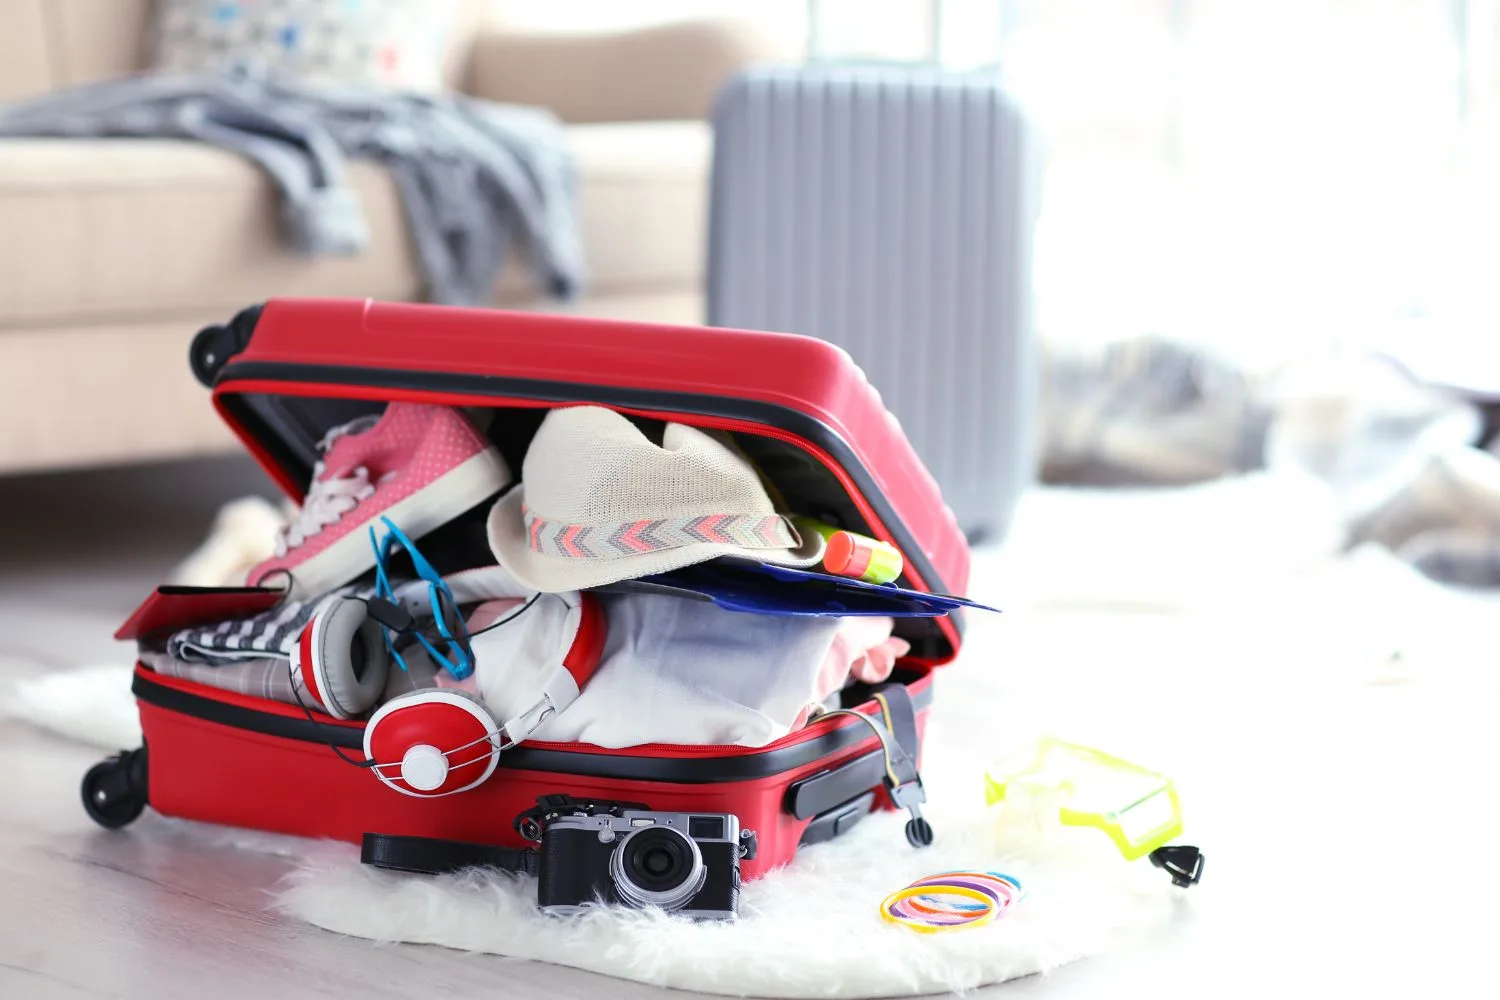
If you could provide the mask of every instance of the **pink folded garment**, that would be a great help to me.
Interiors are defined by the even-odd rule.
[[[519,598],[501,598],[483,602],[474,609],[466,621],[466,625],[471,637],[493,628],[500,629],[505,628],[504,619],[527,602]],[[435,686],[462,690],[479,696],[477,664],[476,672],[461,680],[456,680],[446,671],[438,671],[435,678]],[[476,649],[475,657],[481,653]]]
[[[906,640],[891,635],[895,623],[892,618],[852,617],[843,619],[817,675],[812,699],[800,712],[792,727],[796,729],[805,725],[811,713],[851,680],[872,684],[883,682],[889,678],[897,661],[911,650]]]

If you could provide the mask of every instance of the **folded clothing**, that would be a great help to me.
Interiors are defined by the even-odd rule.
[[[349,585],[308,600],[287,598],[273,608],[251,617],[180,630],[169,637],[166,648],[173,657],[188,662],[222,665],[241,660],[269,657],[287,659],[301,632],[314,616],[337,598],[348,596],[367,598],[375,595],[372,585]],[[503,568],[493,565],[457,572],[444,578],[460,606],[498,598],[528,595]],[[420,619],[431,619],[432,611],[427,581],[416,579],[393,582],[393,596],[406,610]]]
[[[712,604],[665,595],[602,595],[608,627],[601,665],[575,702],[532,732],[537,741],[584,742],[612,749],[651,743],[761,747],[786,735],[807,716],[810,704],[823,700],[828,677],[847,678],[852,663],[890,638],[891,619],[871,628],[865,618],[864,635],[879,637],[865,644],[852,631],[845,642],[838,641],[849,620],[817,617],[770,617],[725,611]],[[492,697],[490,671],[499,666],[476,655],[480,691],[487,701]]]
[[[302,692],[300,677],[295,680],[286,658],[247,657],[221,664],[182,659],[169,651],[142,649],[137,656],[141,662],[159,674],[203,684],[242,695],[296,704]],[[304,697],[307,704],[313,703]]]
[[[341,596],[371,597],[374,588],[350,585],[308,602],[289,599],[259,615],[181,630],[169,637],[165,649],[141,648],[138,659],[156,672],[249,696],[295,704],[316,705],[303,689],[301,676],[289,670],[290,651],[302,629],[330,602]],[[504,569],[493,565],[463,571],[444,577],[458,604],[466,610],[468,627],[476,636],[525,603],[528,593]],[[408,670],[391,669],[380,703],[413,690],[455,683],[415,644],[402,650]],[[420,620],[431,618],[428,584],[420,579],[398,583],[392,590],[398,602]]]
[[[306,600],[288,599],[266,611],[248,618],[181,630],[171,635],[165,648],[174,659],[212,666],[270,657],[286,661],[302,630],[319,611],[338,598],[346,596],[373,597],[373,587],[351,586],[339,588],[317,598]]]
[[[791,728],[795,730],[805,725],[814,710],[824,705],[852,680],[868,684],[881,683],[889,678],[897,661],[909,652],[910,644],[905,640],[891,635],[895,623],[889,618],[854,617],[843,620],[816,678],[812,700],[804,706]]]
[[[142,649],[139,654],[140,661],[159,674],[182,679],[247,696],[272,700],[312,708],[317,702],[306,693],[300,672],[290,670],[289,659],[273,657],[245,657],[222,663],[211,663],[181,659],[164,650]],[[436,685],[439,671],[422,650],[406,656],[410,671],[391,670],[379,701],[383,703],[401,694]]]
[[[613,749],[650,743],[763,746],[802,726],[815,708],[833,696],[852,679],[871,683],[884,680],[909,646],[892,635],[893,619],[765,616],[726,611],[713,604],[662,594],[600,594],[607,629],[600,666],[575,702],[534,729],[530,737],[539,741],[584,742]],[[408,670],[392,669],[381,701],[424,687],[457,686],[479,695],[498,719],[509,720],[537,705],[553,677],[579,596],[577,592],[537,594],[522,587],[498,565],[446,577],[467,618],[475,664],[474,676],[459,683],[437,668],[418,646],[403,651]],[[313,602],[290,602],[250,619],[179,632],[171,637],[165,651],[142,651],[141,660],[158,672],[239,693],[294,704],[314,704],[289,666],[288,653],[300,630],[326,601],[345,594],[368,596],[351,586]],[[395,587],[397,599],[416,614],[427,606],[427,584],[415,580]]]
[[[534,730],[534,739],[585,742],[614,747],[652,743],[763,745],[804,725],[815,709],[826,706],[851,679],[869,683],[885,681],[910,644],[891,635],[894,620],[864,617],[845,619],[771,618],[722,611],[709,604],[662,595],[623,595],[606,601],[607,637],[599,670],[568,710]],[[435,685],[461,688],[479,696],[498,718],[511,719],[539,702],[568,628],[569,595],[540,594],[529,600],[496,600],[480,606],[469,617],[476,673],[462,682],[436,670]],[[648,642],[639,638],[652,629]]]

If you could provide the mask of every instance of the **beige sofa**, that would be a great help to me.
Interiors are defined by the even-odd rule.
[[[363,200],[374,240],[356,259],[307,259],[284,247],[277,236],[274,194],[266,178],[248,162],[209,147],[174,140],[0,140],[0,474],[182,457],[234,448],[189,372],[185,353],[192,334],[206,322],[224,320],[246,304],[274,296],[334,295],[402,299],[418,294],[419,280],[392,180],[373,164],[354,164],[351,180]],[[480,97],[550,106],[566,123],[581,172],[580,213],[590,275],[588,293],[570,309],[591,315],[686,323],[699,320],[710,133],[704,118],[721,81],[746,62],[789,54],[786,43],[739,22],[687,22],[606,35],[536,34],[516,30],[481,0],[471,0],[448,61],[449,84]],[[145,61],[144,29],[150,0],[3,0],[0,4],[0,101],[137,71]],[[496,287],[496,304],[516,308],[551,308],[519,266],[510,268]]]

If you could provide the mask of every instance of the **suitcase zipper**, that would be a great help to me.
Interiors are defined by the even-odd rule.
[[[501,767],[626,780],[708,783],[766,778],[844,751],[856,751],[869,737],[849,741],[842,730],[860,725],[851,719],[840,725],[831,719],[825,724],[816,723],[765,746],[650,744],[614,750],[583,743],[546,743],[527,741],[502,756]],[[352,750],[360,747],[363,727],[333,722],[309,723],[298,714],[276,712],[279,701],[256,705],[259,700],[180,679],[162,678],[138,664],[131,688],[139,702],[176,714],[285,739],[327,746],[331,735],[342,734],[335,742]],[[803,744],[837,737],[839,745],[807,758],[795,752]],[[922,686],[912,694],[921,709],[930,703],[930,672],[914,683]],[[713,761],[686,771],[674,770],[674,761]],[[790,752],[790,759],[778,760]]]
[[[783,744],[779,740],[761,747],[748,747],[741,745],[713,744],[687,745],[653,743],[617,748],[607,748],[610,752],[630,756],[716,757],[742,755],[776,748]],[[539,750],[567,752],[599,752],[599,745],[580,742],[558,741],[545,741],[528,739],[518,745]]]

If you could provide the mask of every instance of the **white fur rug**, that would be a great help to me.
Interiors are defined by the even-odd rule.
[[[278,901],[282,909],[326,928],[382,941],[430,942],[467,950],[533,958],[657,985],[718,994],[776,997],[885,997],[962,990],[1044,970],[1122,943],[1131,931],[1152,927],[1170,915],[1174,890],[1163,874],[1144,864],[1129,865],[1097,844],[1064,836],[1050,843],[1033,823],[1002,823],[1000,813],[986,814],[978,782],[937,782],[931,814],[940,840],[922,852],[907,847],[896,816],[873,817],[841,841],[805,849],[792,865],[744,887],[740,920],[732,925],[698,923],[644,911],[602,910],[564,921],[537,913],[534,881],[486,873],[433,879],[377,872],[346,861],[304,867]],[[991,927],[925,936],[884,924],[876,914],[880,898],[916,878],[939,871],[974,866],[1011,872],[1025,880],[1029,897]],[[957,776],[934,759],[928,772]]]
[[[718,994],[778,997],[875,997],[963,990],[1047,969],[1126,943],[1212,895],[1214,844],[1200,842],[1210,858],[1204,887],[1183,892],[1144,862],[1125,864],[1097,832],[1059,829],[1028,815],[985,810],[980,777],[984,764],[1047,731],[1102,747],[1170,773],[1197,765],[1191,741],[1171,729],[1151,686],[1130,683],[1161,663],[1195,670],[1208,696],[1217,675],[1228,677],[1240,634],[1270,628],[1299,638],[1284,663],[1257,659],[1258,677],[1235,672],[1233,698],[1277,698],[1275,686],[1294,676],[1300,690],[1405,682],[1441,668],[1453,643],[1468,642],[1493,619],[1493,602],[1437,588],[1379,549],[1343,554],[1337,511],[1314,483],[1251,475],[1193,489],[1098,494],[1091,491],[1045,491],[1027,499],[1006,553],[982,553],[971,593],[1007,609],[1006,615],[973,621],[963,657],[940,675],[924,770],[938,843],[923,852],[906,846],[898,815],[873,816],[841,841],[804,850],[793,865],[745,887],[738,924],[712,925],[629,911],[602,911],[564,923],[536,912],[532,884],[508,876],[408,877],[363,868],[347,845],[317,844],[155,820],[131,828],[138,836],[209,836],[228,846],[299,857],[301,868],[280,890],[275,906],[317,926],[378,941],[424,942],[567,965],[651,984]],[[916,876],[957,867],[999,868],[1026,881],[1028,898],[992,926],[925,936],[881,923],[877,901]],[[136,745],[126,668],[108,667],[40,678],[0,699],[0,709],[75,738],[88,734],[111,748]],[[1048,685],[1046,663],[1097,658],[1099,687],[1088,693]],[[1189,842],[1195,842],[1192,788],[1183,784]]]

